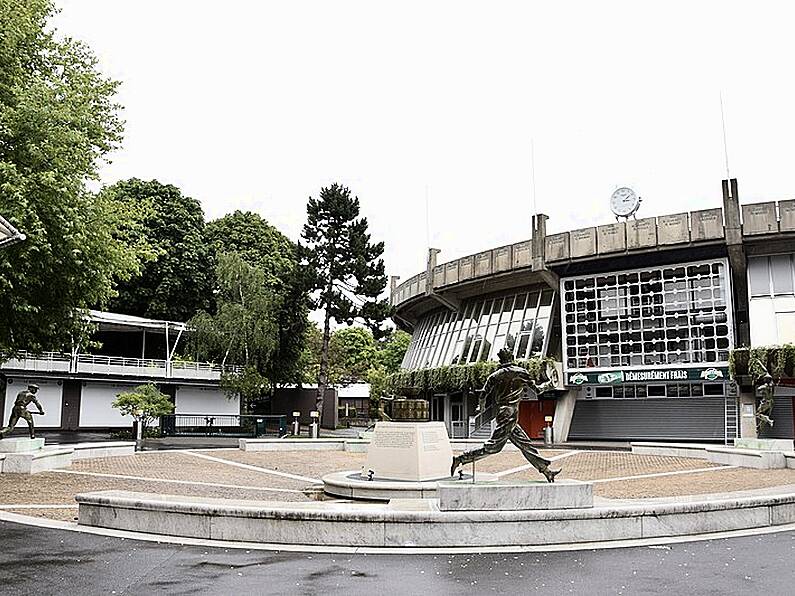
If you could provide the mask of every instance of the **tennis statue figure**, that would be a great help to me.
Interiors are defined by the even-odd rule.
[[[11,432],[20,418],[24,419],[27,423],[31,440],[35,438],[34,424],[32,414],[36,413],[40,415],[44,415],[44,411],[36,396],[39,387],[35,384],[29,384],[26,390],[19,391],[12,409],[8,427],[4,429],[0,430],[0,440]],[[26,408],[31,402],[38,408],[38,412],[31,412]]]
[[[525,458],[551,483],[561,471],[548,468],[552,461],[543,458],[531,444],[530,439],[518,423],[519,403],[528,386],[538,394],[542,393],[554,387],[554,381],[550,380],[538,386],[525,369],[515,364],[510,350],[502,349],[498,354],[500,364],[497,370],[489,376],[484,386],[482,402],[492,400],[498,410],[496,416],[496,427],[491,436],[481,448],[468,451],[452,458],[451,476],[455,475],[457,468],[501,451],[509,440],[519,448]]]

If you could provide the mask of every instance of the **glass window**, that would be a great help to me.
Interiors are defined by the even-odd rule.
[[[540,303],[550,309],[554,301],[554,292],[531,291],[531,292],[506,293],[492,298],[465,301],[459,312],[442,309],[428,313],[418,323],[403,363],[404,367],[415,368],[481,361],[496,358],[498,351],[504,347],[514,351],[522,343],[522,354],[517,354],[517,358],[525,358],[534,352],[543,353],[549,319],[535,319]],[[528,308],[528,295],[533,304]],[[524,337],[524,341],[520,343],[520,336]]]
[[[793,284],[793,275],[792,260],[790,255],[778,255],[770,257],[770,261],[774,294],[791,294],[795,293],[795,287]]]
[[[569,302],[564,303],[563,335],[567,369],[598,367],[609,368],[635,366],[679,365],[704,362],[726,362],[733,342],[728,324],[729,300],[727,273],[725,261],[706,262],[657,269],[596,275],[573,280],[574,291],[566,292]],[[539,310],[539,322],[543,330],[548,326],[543,320],[546,313],[543,308]],[[563,279],[563,288],[570,281]]]
[[[770,295],[770,278],[767,257],[755,257],[748,259],[748,271],[750,290],[752,296]]]

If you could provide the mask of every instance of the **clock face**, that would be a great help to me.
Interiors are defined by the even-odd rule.
[[[610,201],[610,206],[614,214],[618,216],[627,216],[635,212],[639,205],[639,199],[632,189],[626,187],[622,187],[615,190],[612,195]]]

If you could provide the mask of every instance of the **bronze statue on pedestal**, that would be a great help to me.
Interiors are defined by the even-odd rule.
[[[498,355],[500,362],[499,368],[488,377],[483,390],[485,400],[493,399],[497,408],[496,427],[482,448],[471,450],[453,458],[451,469],[451,477],[460,466],[500,452],[509,440],[519,448],[525,458],[540,472],[545,476],[548,482],[554,482],[555,477],[561,470],[550,470],[551,461],[544,458],[531,444],[530,439],[518,423],[519,403],[526,389],[530,387],[537,393],[542,393],[552,388],[554,384],[552,380],[538,386],[525,369],[513,363],[513,354],[508,349],[501,349]]]
[[[35,384],[29,384],[27,389],[19,392],[12,409],[8,427],[4,429],[0,430],[0,440],[11,432],[18,421],[21,418],[27,422],[31,439],[35,439],[35,434],[33,418],[32,414],[36,413],[40,415],[44,415],[44,411],[36,396],[39,387]],[[38,407],[38,412],[30,412],[27,408],[29,403],[33,403]]]

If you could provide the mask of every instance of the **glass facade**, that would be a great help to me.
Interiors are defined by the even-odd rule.
[[[568,371],[586,370],[596,368],[640,368],[665,365],[696,366],[706,363],[727,363],[733,340],[731,301],[725,259],[648,269],[641,269],[562,279],[561,284],[564,363]]]
[[[555,293],[539,287],[526,289],[520,292],[487,297],[480,297],[463,302],[460,310],[456,312],[442,308],[427,314],[420,320],[412,336],[412,340],[403,362],[403,368],[413,369],[490,360],[496,360],[498,351],[505,347],[512,350],[518,360],[545,353]]]
[[[751,342],[755,346],[795,342],[795,254],[781,254],[772,256],[752,257],[748,259],[748,276],[750,303]]]

